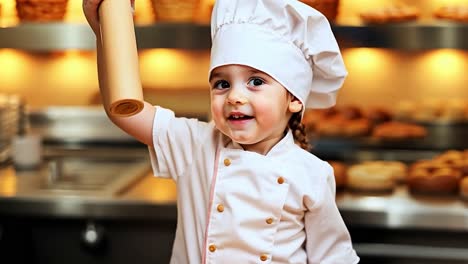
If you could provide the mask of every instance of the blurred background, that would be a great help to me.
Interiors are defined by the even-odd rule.
[[[346,43],[342,43],[343,55],[350,74],[340,94],[339,104],[359,103],[365,100],[374,105],[379,104],[390,106],[399,100],[444,99],[466,99],[468,91],[464,85],[468,77],[463,73],[468,62],[466,49],[443,48],[417,50],[408,48],[362,47],[347,48]],[[92,47],[76,49],[72,48],[42,52],[29,51],[4,47],[0,51],[1,70],[0,83],[1,91],[5,93],[16,93],[24,97],[31,106],[38,107],[50,105],[87,105],[94,102],[97,91],[97,79],[95,67],[95,53]],[[140,67],[143,86],[150,90],[162,89],[173,90],[185,89],[206,92],[207,84],[206,74],[209,63],[209,44],[205,47],[193,49],[145,48],[140,51]],[[394,2],[389,0],[359,1],[342,0],[339,4],[339,11],[336,19],[337,25],[361,25],[360,12],[388,6]],[[434,17],[433,12],[442,6],[464,4],[463,0],[428,0],[424,1],[398,1],[416,7],[420,10],[420,16],[416,23],[426,25],[438,24],[442,21]],[[135,22],[137,26],[158,23],[150,1],[138,1],[136,5]],[[2,27],[13,27],[21,23],[16,13],[14,0],[2,0],[0,22]],[[68,0],[67,9],[62,23],[75,25],[85,23],[80,0]],[[209,21],[211,2],[207,0],[201,0],[193,19],[194,23],[208,25]],[[93,44],[92,36],[85,35],[88,39],[74,40]],[[207,110],[206,101],[199,101],[200,106],[190,106]],[[404,32],[395,37],[408,37]],[[19,41],[40,41],[19,38]],[[441,37],[453,38],[453,36],[440,34]],[[43,96],[36,96],[39,89]],[[384,39],[389,37],[383,35],[378,37]],[[418,41],[440,41],[430,39]],[[402,42],[411,40],[396,39]],[[154,35],[153,39],[163,37]],[[200,36],[200,38],[209,38],[209,36]],[[19,78],[19,76],[28,76],[28,78]],[[9,42],[9,46],[16,46]]]
[[[312,153],[333,164],[337,186],[337,204],[350,231],[363,263],[468,263],[468,74],[468,0],[303,0],[327,16],[340,46],[349,74],[338,96],[337,106],[330,109],[307,111],[303,121],[309,132]],[[156,178],[151,175],[146,148],[115,127],[104,114],[99,96],[96,66],[95,37],[86,23],[79,0],[0,0],[0,255],[2,263],[62,263],[65,256],[70,263],[168,263],[176,222],[176,189],[172,181]],[[208,76],[210,40],[209,22],[214,0],[137,0],[134,16],[141,78],[146,101],[173,109],[177,115],[209,120],[209,97]]]

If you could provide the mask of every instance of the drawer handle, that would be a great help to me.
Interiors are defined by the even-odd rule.
[[[94,249],[100,248],[103,246],[105,239],[105,235],[104,228],[95,224],[94,222],[88,222],[85,229],[82,233],[81,238],[81,239],[83,243],[87,248]]]

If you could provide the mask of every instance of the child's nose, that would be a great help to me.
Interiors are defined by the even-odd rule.
[[[247,98],[241,88],[239,88],[233,87],[230,91],[227,98],[227,102],[232,105],[240,104],[242,105],[247,103],[248,102]]]

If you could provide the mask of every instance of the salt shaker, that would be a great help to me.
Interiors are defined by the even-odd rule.
[[[42,159],[42,137],[38,134],[30,132],[30,125],[28,116],[25,108],[25,104],[21,102],[18,111],[19,113],[18,130],[16,134],[12,139],[12,158],[15,168],[23,170],[31,169],[35,169],[41,165]]]

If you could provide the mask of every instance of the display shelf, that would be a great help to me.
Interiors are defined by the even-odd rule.
[[[432,24],[424,24],[413,22],[388,25],[333,25],[333,30],[342,47],[366,47],[387,48],[407,50],[418,50],[443,48],[462,49],[468,49],[468,24],[459,24],[447,22],[440,22]],[[9,48],[33,51],[49,51],[75,49],[82,50],[95,50],[95,37],[87,24],[57,23],[23,23],[16,26],[0,28],[0,48]],[[157,24],[139,25],[135,27],[138,49],[161,48],[200,49],[209,49],[211,44],[209,25],[201,24],[155,23]]]
[[[86,24],[58,23],[24,23],[17,26],[0,28],[0,48],[8,48],[42,52],[73,49],[80,50],[95,50],[95,37],[90,27]],[[211,44],[209,26],[192,24],[161,24],[139,25],[135,26],[135,31],[137,42],[138,49],[161,48],[200,49],[208,49]]]
[[[468,123],[464,122],[452,123],[427,123],[416,123],[424,126],[427,130],[427,134],[424,138],[384,140],[370,136],[354,137],[323,137],[313,138],[310,140],[313,146],[313,152],[325,158],[353,161],[384,159],[393,160],[400,160],[410,162],[420,159],[429,159],[439,153],[449,150],[461,150],[468,149],[468,139],[466,136],[468,133]]]
[[[439,49],[445,48],[450,49],[468,49],[468,23],[466,24],[447,22],[440,22],[428,24],[423,24],[415,22],[410,22],[406,23],[398,23],[386,25],[342,25],[333,27],[336,36],[342,47],[361,47],[384,48],[407,50],[416,50]]]

